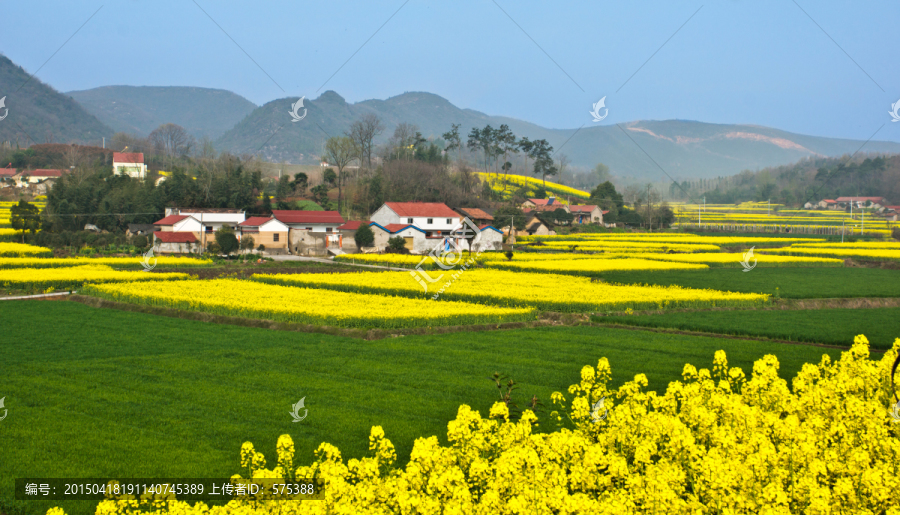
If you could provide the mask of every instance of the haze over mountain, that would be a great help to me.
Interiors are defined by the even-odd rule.
[[[464,143],[471,128],[507,124],[517,136],[548,140],[559,154],[567,155],[573,165],[589,168],[601,162],[607,164],[615,175],[654,180],[666,179],[660,167],[675,178],[730,176],[743,170],[785,164],[811,155],[836,156],[858,152],[900,152],[900,143],[876,141],[867,142],[802,135],[760,126],[732,124],[713,124],[684,120],[638,121],[615,125],[593,125],[590,116],[585,112],[585,126],[579,129],[549,129],[521,120],[458,108],[440,96],[421,92],[409,92],[383,100],[367,100],[350,105],[335,91],[327,91],[315,100],[304,99],[306,118],[294,123],[289,113],[296,98],[277,99],[261,106],[216,141],[218,148],[240,154],[257,154],[267,160],[293,163],[311,162],[319,156],[324,142],[328,137],[341,135],[354,120],[367,113],[378,114],[387,128],[376,142],[385,143],[398,123],[405,122],[417,125],[424,136],[437,139],[455,123],[461,124],[460,132]]]
[[[89,112],[116,131],[145,136],[160,125],[173,122],[183,127],[198,139],[205,136],[215,140],[253,111],[257,106],[239,95],[226,90],[194,87],[107,86],[81,91],[73,91],[66,93],[81,104]]]
[[[4,56],[0,54],[0,98],[5,97],[4,104],[5,108],[0,108],[0,116],[7,116],[0,123],[0,142],[9,141],[14,147],[17,142],[22,148],[38,143],[65,143],[76,142],[100,146],[103,137],[110,137],[114,132],[82,107],[79,103],[42,82]]]

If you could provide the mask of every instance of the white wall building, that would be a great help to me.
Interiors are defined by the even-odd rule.
[[[463,217],[442,203],[404,202],[387,202],[376,211],[369,219],[384,227],[394,224],[412,225],[425,232],[427,238],[439,238],[443,236],[449,236],[451,231],[458,227]]]
[[[113,152],[113,170],[115,175],[127,175],[134,178],[143,179],[146,175],[147,169],[144,161],[144,157],[143,153],[127,153]]]

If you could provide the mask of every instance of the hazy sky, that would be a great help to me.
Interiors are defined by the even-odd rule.
[[[818,0],[623,1],[547,2],[495,0],[349,2],[169,0],[33,0],[1,3],[0,52],[61,92],[111,85],[199,86],[231,90],[259,105],[281,97],[315,97],[332,88],[350,102],[386,98],[408,91],[428,91],[442,96],[459,107],[519,118],[552,128],[576,128],[591,122],[591,104],[605,95],[609,114],[603,124],[645,119],[684,119],[718,123],[758,124],[806,134],[863,139],[900,141],[900,122],[891,124],[890,105],[900,100],[900,1],[865,2]]]

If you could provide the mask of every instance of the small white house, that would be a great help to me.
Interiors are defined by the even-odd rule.
[[[457,228],[462,219],[460,215],[443,203],[403,202],[387,202],[376,211],[369,219],[383,227],[394,224],[411,225],[425,232],[427,238],[438,238],[450,235],[451,231]]]
[[[254,248],[262,244],[267,252],[287,252],[289,243],[289,227],[273,217],[250,217],[239,225],[240,230],[238,238],[243,241],[245,237],[253,238]]]
[[[113,170],[115,175],[127,175],[133,178],[142,179],[146,176],[146,166],[144,162],[144,157],[143,153],[133,153],[113,152]]]

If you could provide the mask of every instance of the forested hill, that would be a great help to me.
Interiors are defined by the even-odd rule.
[[[808,156],[837,156],[854,153],[862,146],[864,151],[900,153],[900,143],[871,141],[864,146],[862,141],[800,135],[765,127],[746,125],[728,125],[678,120],[629,122],[617,125],[587,125],[580,129],[548,129],[525,121],[458,108],[440,96],[423,92],[406,93],[384,100],[368,100],[352,104],[332,90],[315,99],[306,99],[298,114],[308,113],[303,120],[294,123],[289,113],[296,98],[279,99],[261,106],[216,141],[218,148],[240,154],[257,154],[271,161],[310,162],[321,153],[323,142],[330,136],[341,135],[353,120],[372,112],[382,119],[387,129],[376,142],[384,143],[400,122],[415,124],[424,136],[437,139],[455,123],[461,124],[460,133],[465,137],[473,127],[508,125],[515,136],[546,140],[569,157],[573,165],[589,168],[600,162],[607,164],[615,175],[654,180],[666,178],[653,161],[675,178],[727,176],[744,170],[787,164]]]
[[[116,131],[145,136],[162,124],[174,123],[183,127],[198,140],[205,137],[215,140],[258,107],[243,97],[227,90],[193,87],[106,86],[92,89],[67,93],[98,118]]]
[[[114,131],[84,109],[78,102],[46,85],[4,56],[0,54],[0,98],[4,98],[4,108],[0,108],[0,117],[6,116],[0,123],[0,142],[8,141],[15,147],[17,141],[22,148],[39,143],[68,143],[75,142],[100,146],[103,137],[110,137]]]

